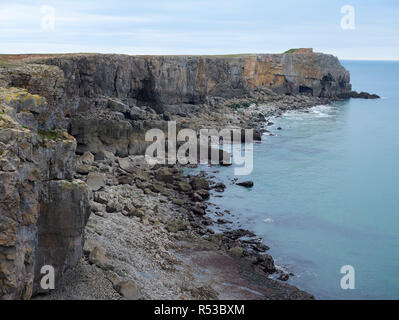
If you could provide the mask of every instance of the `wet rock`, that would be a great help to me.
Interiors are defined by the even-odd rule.
[[[225,232],[224,235],[229,238],[233,240],[236,240],[242,237],[255,237],[256,235],[252,232],[248,230],[242,229],[236,229],[238,230],[229,231]]]
[[[363,92],[363,91],[359,93],[356,91],[353,91],[349,92],[340,94],[340,98],[345,99],[351,98],[370,99],[378,99],[381,97],[376,94],[371,94],[367,92]]]
[[[202,199],[208,199],[210,196],[210,194],[208,190],[197,190],[197,192],[196,193],[201,196]]]
[[[205,209],[204,207],[203,209],[203,207],[198,204],[200,203],[196,203],[192,208],[193,213],[197,215],[201,215],[201,216],[206,214]]]
[[[256,141],[261,141],[262,139],[262,131],[260,130],[254,130],[253,133],[253,140]]]
[[[210,188],[208,181],[205,178],[201,177],[193,177],[190,181],[191,187],[192,185],[193,190],[201,190],[199,189],[205,190],[209,190]]]
[[[246,187],[249,188],[253,187],[254,184],[253,181],[244,181],[242,182],[238,182],[237,185],[240,186]]]
[[[256,260],[255,264],[261,266],[264,272],[268,273],[270,274],[275,272],[276,270],[274,262],[274,260],[270,255],[266,254],[262,255],[259,255]]]
[[[289,275],[285,273],[281,273],[278,278],[278,280],[283,281],[287,281],[289,279]]]
[[[232,222],[225,219],[217,219],[217,223],[220,224],[225,224],[232,223]]]
[[[204,226],[208,226],[213,225],[213,220],[211,218],[207,217],[203,217],[201,221]]]
[[[259,252],[264,252],[269,250],[270,248],[267,246],[263,244],[259,243],[260,244],[252,244],[251,247],[254,251]]]
[[[226,185],[224,183],[220,182],[221,183],[217,183],[212,187],[215,189],[223,189],[223,191],[226,187]]]
[[[192,196],[193,201],[198,202],[202,202],[203,200],[203,199],[198,193],[194,193]]]

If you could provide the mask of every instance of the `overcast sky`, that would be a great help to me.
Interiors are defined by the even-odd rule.
[[[282,52],[290,48],[312,47],[317,51],[331,53],[342,59],[370,59],[399,60],[399,0],[320,0],[316,1],[304,0],[276,0],[272,1],[240,0],[166,0],[162,1],[148,0],[137,1],[133,0],[58,0],[54,1],[24,0],[0,0],[0,53],[41,53],[86,52],[139,54],[209,54]],[[355,10],[355,29],[342,29],[341,24],[342,15],[341,7],[345,5],[352,5]],[[51,17],[51,10],[48,6],[54,8],[54,26]]]

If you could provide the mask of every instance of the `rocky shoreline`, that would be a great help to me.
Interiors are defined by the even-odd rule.
[[[149,143],[143,138],[149,129],[156,128],[167,134],[169,121],[175,121],[178,129],[254,129],[254,140],[260,141],[263,134],[274,134],[267,129],[269,118],[293,109],[301,109],[349,97],[372,98],[377,96],[352,92],[348,73],[335,57],[303,49],[296,53],[206,57],[196,56],[136,56],[91,54],[2,56],[0,63],[0,299],[154,299],[313,299],[311,295],[285,283],[289,275],[276,269],[273,258],[266,254],[268,247],[248,230],[230,230],[217,235],[209,228],[213,224],[229,224],[222,214],[214,221],[207,216],[210,208],[209,196],[224,191],[225,186],[205,176],[184,176],[182,166],[149,166],[143,155]],[[56,275],[56,290],[49,292],[40,287],[42,265],[53,265]],[[275,272],[280,280],[273,280],[269,276]]]
[[[227,186],[217,181],[217,166],[210,177],[203,170],[198,176],[184,175],[182,165],[150,168],[141,155],[120,159],[107,151],[95,156],[87,152],[76,159],[77,173],[75,178],[86,182],[93,192],[92,214],[86,227],[85,238],[85,256],[76,267],[68,272],[60,289],[48,295],[36,297],[41,299],[220,299],[315,299],[311,295],[283,282],[293,275],[276,268],[273,258],[267,254],[268,246],[251,231],[242,229],[230,229],[216,234],[210,226],[229,224],[228,212],[222,208],[217,208],[218,219],[212,220],[208,214],[214,206],[209,200],[212,195],[220,196]],[[249,107],[229,110],[234,114],[238,112],[244,126],[265,133],[268,122],[264,115],[277,116],[288,110],[306,108],[330,101],[303,97],[279,97],[269,105],[255,105],[252,100],[229,101],[228,105],[239,103]],[[124,293],[122,284],[130,287],[129,293]],[[89,286],[83,279],[87,280],[93,287]],[[272,280],[271,275],[279,280]]]

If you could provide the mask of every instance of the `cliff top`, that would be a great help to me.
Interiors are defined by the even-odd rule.
[[[218,58],[243,58],[252,56],[263,55],[270,55],[293,54],[303,54],[307,55],[312,54],[321,54],[319,53],[315,53],[312,48],[297,48],[293,49],[290,49],[282,53],[276,53],[272,54],[264,53],[248,53],[226,54],[204,55],[139,55],[117,54],[86,53],[73,53],[51,54],[0,54],[0,66],[11,66],[26,63],[40,59],[45,59],[59,57],[70,57],[93,56],[112,55],[129,56],[152,57],[195,57]]]

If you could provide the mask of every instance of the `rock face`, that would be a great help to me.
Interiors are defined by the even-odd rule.
[[[194,104],[205,102],[206,98],[212,96],[230,98],[248,95],[258,88],[268,88],[280,94],[296,94],[301,93],[319,97],[335,98],[351,90],[349,73],[334,56],[314,52],[309,50],[285,54],[270,54],[244,55],[235,57],[223,56],[206,57],[198,56],[136,56],[114,55],[73,55],[40,59],[34,61],[42,64],[58,66],[65,74],[65,95],[68,99],[68,112],[75,112],[90,109],[94,97],[114,97],[121,99],[161,105]]]
[[[89,192],[85,183],[73,179],[73,169],[72,162],[76,147],[76,140],[66,132],[58,131],[44,131],[47,123],[42,121],[42,113],[49,109],[45,99],[31,94],[25,90],[12,88],[8,89],[0,88],[0,261],[0,299],[28,299],[39,290],[40,270],[43,265],[52,265],[55,269],[57,281],[66,268],[76,263],[82,253],[82,232],[90,212],[89,201]]]

